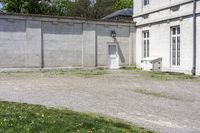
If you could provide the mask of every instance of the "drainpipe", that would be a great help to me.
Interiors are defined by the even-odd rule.
[[[193,0],[193,68],[192,73],[195,77],[196,73],[196,0]]]

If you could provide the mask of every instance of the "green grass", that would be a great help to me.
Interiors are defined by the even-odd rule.
[[[6,102],[0,102],[0,132],[5,133],[80,133],[135,133],[153,133],[155,132],[133,125],[131,125],[125,122],[118,120],[92,114],[87,114],[75,112],[69,110],[61,109],[47,108],[43,106],[25,104]]]
[[[195,78],[194,76],[181,73],[164,72],[146,72],[145,74],[144,72],[144,76],[149,77],[154,79],[163,80],[191,80]]]
[[[0,73],[0,77],[33,77],[31,76],[35,77],[39,76],[40,77],[48,77],[52,78],[59,77],[72,76],[76,76],[86,78],[90,78],[103,75],[106,74],[108,74],[108,71],[104,70],[96,69],[87,70],[79,69],[73,69],[71,70],[49,70],[43,71],[45,70],[41,71],[37,72],[38,71],[34,72],[8,72]]]
[[[47,76],[54,76],[52,77],[57,76],[69,76],[69,75],[73,76],[77,76],[87,78],[91,78],[96,76],[100,76],[106,74],[107,74],[109,73],[105,70],[101,70],[97,69],[87,70],[78,69],[76,70],[60,71],[44,72],[46,75]]]
[[[182,99],[172,96],[162,93],[155,92],[146,90],[147,89],[134,89],[136,90],[132,90],[137,93],[146,95],[151,96],[162,98],[164,98],[174,100],[180,100]]]
[[[138,71],[142,69],[139,69],[134,66],[123,66],[121,67],[120,68],[120,69],[127,70],[134,70]]]
[[[193,80],[198,78],[193,77],[195,76],[185,74],[183,73],[167,72],[150,72],[144,71],[140,69],[134,68],[125,68],[125,70],[127,70],[129,72],[136,74],[138,74],[146,78],[148,78],[158,80]]]

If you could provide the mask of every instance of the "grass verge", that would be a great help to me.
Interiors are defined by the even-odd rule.
[[[7,133],[31,133],[35,132],[46,133],[79,133],[77,132],[84,133],[154,133],[154,132],[146,129],[117,120],[92,114],[87,114],[75,112],[68,110],[62,110],[51,108],[47,108],[43,106],[25,104],[6,102],[0,102],[0,132]]]
[[[164,72],[147,72],[143,73],[144,76],[159,80],[192,80],[196,78],[194,76],[181,73]]]
[[[174,100],[181,100],[179,98],[172,96],[171,96],[161,93],[149,91],[145,89],[135,89],[134,92],[141,94],[152,96],[156,97],[169,99]]]
[[[108,74],[108,71],[104,70],[94,69],[89,70],[77,69],[74,69],[70,70],[49,70],[43,71],[27,72],[6,72],[0,73],[0,77],[28,77],[32,76],[37,77],[53,77],[51,78],[57,77],[74,76],[76,76],[86,78],[91,78],[96,76],[100,76],[106,74]]]
[[[139,74],[146,78],[149,78],[159,80],[192,80],[197,79],[197,78],[191,75],[188,75],[183,73],[167,72],[150,72],[144,71],[140,69],[138,69],[135,67],[123,67],[125,68],[121,68],[128,71],[129,72],[131,72],[135,74]]]

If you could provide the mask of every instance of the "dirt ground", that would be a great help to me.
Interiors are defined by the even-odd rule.
[[[41,73],[23,74],[0,74],[0,100],[5,101],[11,101],[45,105],[50,107],[67,108],[77,111],[84,112],[90,112],[102,114],[126,120],[135,124],[161,132],[166,133],[200,133],[200,80],[196,79],[190,80],[191,79],[183,80],[163,80],[148,78],[141,74],[125,70],[119,70],[117,71],[110,71],[106,74],[101,74],[94,76],[82,76],[81,74],[63,73],[45,74]]]

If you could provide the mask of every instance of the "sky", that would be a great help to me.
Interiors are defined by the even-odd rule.
[[[1,10],[3,6],[0,2],[0,8]]]

